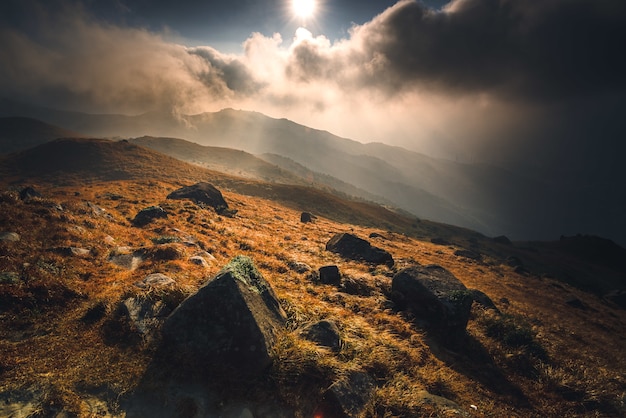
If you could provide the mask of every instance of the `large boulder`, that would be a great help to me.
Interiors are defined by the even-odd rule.
[[[182,302],[166,321],[163,327],[163,338],[164,348],[170,352],[173,360],[183,368],[201,373],[208,371],[220,373],[224,377],[237,378],[259,373],[271,365],[276,332],[283,327],[286,317],[272,289],[248,257],[237,256],[215,276],[195,293]]]
[[[202,182],[189,186],[183,187],[170,193],[167,197],[167,199],[175,199],[177,200],[188,199],[198,204],[203,204],[214,208],[218,213],[227,209],[228,209],[228,205],[220,191],[211,184],[206,182]]]
[[[414,266],[403,269],[394,275],[392,282],[391,298],[399,309],[411,311],[418,319],[426,321],[429,325],[443,337],[444,342],[454,343],[464,334],[467,324],[474,295],[451,273],[439,265],[429,265],[427,266]]]
[[[331,238],[326,245],[326,250],[339,254],[347,259],[360,260],[375,264],[383,264],[391,267],[394,263],[393,257],[386,251],[377,247],[372,246],[369,242],[354,235],[347,233],[340,233]]]

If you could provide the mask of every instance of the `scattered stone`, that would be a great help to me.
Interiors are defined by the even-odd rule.
[[[19,242],[21,238],[20,235],[14,232],[3,232],[1,233],[0,234],[0,242]]]
[[[198,256],[201,257],[210,262],[212,262],[216,261],[216,259],[213,255],[206,251],[199,251],[195,253],[194,252],[194,256]]]
[[[193,256],[188,259],[188,261],[191,263],[205,268],[209,268],[209,264],[206,260],[206,259],[200,256]]]
[[[141,281],[136,282],[135,285],[142,288],[165,286],[172,285],[176,283],[173,279],[161,273],[152,273],[147,276]]]
[[[217,213],[225,212],[228,208],[228,204],[224,199],[221,192],[211,184],[206,182],[201,182],[194,185],[184,187],[174,191],[167,195],[167,199],[173,199],[177,200],[188,199],[198,204],[203,204],[214,208]]]
[[[89,249],[82,248],[76,247],[57,247],[50,249],[53,251],[61,255],[71,257],[80,257],[84,258],[90,256],[91,252]]]
[[[504,245],[511,246],[512,244],[512,243],[509,238],[504,235],[499,236],[495,237],[492,240],[497,243]]]
[[[335,322],[328,320],[323,320],[306,327],[301,333],[302,337],[319,345],[330,349],[336,352],[340,351],[342,343],[339,330]]]
[[[347,294],[363,296],[371,296],[372,292],[372,288],[369,284],[366,279],[360,278],[355,278],[348,276],[343,276],[341,283],[341,290]]]
[[[340,285],[341,281],[341,275],[338,266],[334,265],[326,265],[328,266],[323,266],[319,268],[319,279],[320,283],[324,284],[335,285]]]
[[[105,244],[110,245],[115,245],[116,241],[115,240],[112,236],[108,235],[106,236],[105,236],[103,240]]]
[[[259,373],[271,365],[276,331],[284,326],[286,315],[282,309],[271,287],[256,268],[250,258],[238,255],[226,266],[195,293],[182,302],[166,321],[163,327],[164,348],[170,350],[172,358],[180,367],[201,373],[210,372],[213,377],[219,371],[226,377],[236,377]]]
[[[344,378],[332,384],[325,392],[323,396],[323,402],[315,416],[323,416],[345,418],[360,417],[369,403],[371,402],[375,388],[374,383],[370,376],[364,372],[358,371],[352,371]]]
[[[448,414],[458,416],[470,416],[467,412],[462,410],[462,408],[456,403],[446,398],[439,396],[431,394],[426,391],[420,391],[416,394],[417,402],[421,404],[427,404],[432,406],[438,409],[442,412],[448,416]]]
[[[111,255],[109,256],[108,261],[118,266],[132,271],[137,269],[144,260],[144,252],[139,250],[135,251],[131,253],[127,253],[128,251],[132,251],[132,249],[128,247],[118,247],[116,250],[112,251]]]
[[[23,189],[19,192],[19,196],[20,200],[24,201],[29,200],[35,198],[41,198],[42,196],[41,194],[32,187],[31,188],[30,186]]]
[[[164,209],[158,206],[152,206],[143,209],[138,213],[132,221],[133,226],[142,227],[147,225],[156,219],[167,218],[168,214]]]
[[[626,290],[614,290],[604,295],[604,299],[614,304],[622,309],[626,309]]]
[[[447,240],[443,238],[437,237],[431,238],[431,243],[438,245],[440,245],[447,246],[452,244]]]
[[[326,250],[339,254],[346,258],[356,260],[362,260],[370,263],[386,265],[390,267],[395,263],[391,254],[384,250],[373,246],[367,241],[349,233],[340,233],[331,238],[326,245]]]
[[[96,216],[105,216],[111,218],[106,209],[105,209],[90,202],[85,203],[90,210],[91,210],[93,215]]]
[[[307,264],[302,262],[294,261],[290,261],[286,264],[290,269],[298,273],[306,273],[312,270],[312,268]]]
[[[381,234],[376,232],[373,232],[369,234],[369,238],[375,239],[376,238],[384,239],[386,240],[387,238]]]
[[[479,290],[475,289],[467,289],[471,294],[473,301],[482,306],[483,308],[497,311],[498,313],[500,312],[493,301],[483,292]]]
[[[431,328],[439,333],[443,338],[444,343],[455,344],[464,335],[470,312],[473,299],[472,293],[449,271],[437,265],[407,267],[395,274],[392,280],[391,298],[399,309],[412,311],[419,319],[427,321]]]
[[[454,252],[454,255],[461,257],[462,257],[477,261],[482,259],[482,255],[478,253],[471,250],[463,249],[459,249]]]
[[[184,249],[181,245],[175,244],[167,244],[165,245],[159,245],[150,249],[146,251],[146,256],[151,259],[157,261],[169,261],[182,259],[185,255]]]
[[[578,309],[583,310],[587,310],[587,306],[579,299],[575,297],[570,297],[564,302],[569,306]]]
[[[314,221],[312,220],[316,217],[315,216],[308,212],[302,212],[300,217],[300,221],[303,223],[309,223]]]
[[[142,298],[132,297],[123,301],[119,308],[122,315],[128,318],[132,330],[134,330],[144,337],[150,340],[151,338],[164,321],[167,316],[171,311],[162,301],[158,300],[155,301],[148,298]]]

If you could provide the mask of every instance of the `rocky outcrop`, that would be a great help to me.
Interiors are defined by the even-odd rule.
[[[167,218],[167,212],[162,208],[158,206],[153,206],[143,209],[138,213],[132,221],[133,226],[142,227],[152,222],[156,219]]]
[[[418,319],[426,321],[432,329],[441,335],[444,342],[454,343],[464,334],[473,300],[473,294],[451,273],[442,267],[435,265],[415,266],[403,269],[393,276],[391,298],[399,309],[411,311]]]
[[[175,199],[177,200],[188,199],[198,204],[203,204],[214,208],[218,213],[227,209],[228,209],[228,205],[223,197],[221,192],[211,184],[206,182],[201,182],[193,185],[184,187],[174,191],[167,195],[167,199]]]
[[[331,238],[326,245],[326,250],[336,253],[345,258],[356,260],[361,260],[375,264],[383,264],[391,267],[394,263],[393,257],[386,251],[377,247],[372,246],[369,242],[354,235],[347,233],[340,233]]]
[[[163,346],[171,355],[172,360],[183,368],[202,373],[209,370],[214,377],[217,371],[223,376],[236,377],[259,373],[267,368],[272,362],[272,351],[277,331],[283,327],[286,317],[272,289],[248,257],[239,256],[234,259],[195,293],[182,302],[166,321],[163,327]]]

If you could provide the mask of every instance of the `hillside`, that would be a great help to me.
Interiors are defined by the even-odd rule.
[[[566,237],[555,243],[511,243],[504,239],[495,240],[465,229],[407,217],[372,204],[345,200],[320,190],[297,185],[272,184],[211,171],[123,141],[68,139],[55,141],[0,159],[0,230],[4,236],[0,246],[0,416],[215,417],[311,417],[324,412],[330,387],[349,383],[354,375],[365,376],[370,388],[359,412],[322,416],[405,417],[499,417],[624,416],[626,311],[599,292],[572,286],[567,278],[593,279],[610,273],[612,289],[624,289],[623,249],[610,241],[592,237]],[[134,320],[123,312],[133,303],[160,304],[172,310],[237,255],[248,256],[272,287],[287,318],[284,329],[277,331],[270,369],[241,381],[228,375],[179,369],[171,355],[160,352],[159,334],[141,333],[153,323]],[[391,289],[394,277],[407,266],[438,264],[457,277],[467,288],[479,289],[493,304],[473,302],[466,331],[460,335],[460,343],[450,346],[426,320],[399,307]],[[374,265],[340,256],[324,248],[336,232],[350,232],[391,253],[395,265]],[[201,181],[209,181],[220,189],[231,211],[223,216],[204,204],[166,198],[173,190]],[[304,330],[323,319],[334,322],[342,342],[337,350],[309,341]],[[159,205],[168,215],[141,227],[132,222],[140,210]],[[342,274],[340,283],[320,283],[318,268],[336,264]],[[173,280],[162,285],[145,285],[147,277],[158,272]],[[313,222],[301,223],[302,210],[317,215]],[[566,275],[541,271],[556,266],[567,267]],[[28,197],[23,187],[31,186],[42,195]],[[347,386],[352,402],[362,399]]]
[[[0,115],[19,115],[39,118],[44,121],[99,137],[135,137],[148,136],[181,138],[203,145],[239,149],[255,155],[274,154],[290,160],[316,173],[328,175],[419,217],[466,227],[488,235],[506,235],[518,240],[540,239],[549,240],[562,235],[588,234],[604,236],[626,245],[626,224],[621,214],[626,208],[626,194],[622,191],[623,171],[616,165],[589,172],[573,173],[565,166],[537,171],[530,160],[523,168],[441,160],[401,148],[378,143],[364,144],[282,119],[274,119],[259,113],[228,109],[217,112],[183,116],[166,113],[148,113],[134,116],[116,115],[95,115],[60,111],[0,101]]]
[[[30,118],[20,117],[7,117],[5,118],[0,118],[0,154],[5,154],[24,150],[58,138],[65,138],[80,137],[85,136],[78,133],[74,132]]]

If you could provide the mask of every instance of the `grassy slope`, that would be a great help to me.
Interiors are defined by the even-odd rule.
[[[131,392],[149,369],[153,354],[150,347],[133,340],[112,340],[105,329],[112,307],[124,296],[146,293],[132,284],[155,271],[175,277],[178,292],[190,293],[237,254],[249,255],[277,292],[289,315],[289,329],[281,338],[269,390],[300,411],[311,411],[328,383],[352,369],[365,369],[378,380],[377,396],[368,411],[368,416],[436,416],[440,413],[415,401],[419,389],[450,398],[473,416],[618,416],[623,405],[626,364],[624,351],[626,314],[592,295],[552,279],[517,272],[502,263],[507,251],[523,251],[490,245],[483,237],[465,230],[409,219],[376,206],[346,201],[312,189],[279,187],[206,171],[121,142],[104,152],[110,143],[97,143],[88,168],[65,165],[64,174],[26,177],[26,172],[12,171],[13,179],[5,176],[0,197],[0,230],[20,233],[22,241],[0,247],[0,272],[17,272],[18,279],[4,280],[0,285],[0,392],[33,385],[46,388],[45,411],[61,408],[80,416],[90,416],[83,395],[94,388],[104,388],[115,395]],[[392,270],[344,260],[324,250],[325,243],[335,232],[351,231],[364,238],[374,231],[383,236],[372,241],[391,252],[400,266],[413,262],[441,264],[452,272],[469,287],[480,289],[492,298],[518,333],[530,335],[530,346],[508,345],[493,325],[506,322],[474,306],[466,348],[453,352],[444,350],[414,322],[390,308],[387,298]],[[174,260],[149,260],[134,271],[126,271],[107,262],[108,255],[117,246],[156,248],[152,239],[167,236],[191,239],[217,258],[207,270],[185,261],[197,248],[178,247],[187,256]],[[220,185],[231,207],[238,210],[236,218],[225,218],[188,202],[166,201],[165,196],[178,186],[206,179]],[[338,264],[344,276],[352,278],[369,291],[369,297],[339,293],[335,287],[318,285],[288,267],[290,261],[304,262],[315,268],[328,264]],[[346,344],[337,355],[301,340],[297,331],[300,326],[323,317],[337,320]],[[427,241],[432,236],[443,236],[457,243],[486,249],[483,261],[473,261],[453,255],[457,245],[437,246]],[[171,215],[144,228],[131,227],[129,221],[142,208],[160,203]],[[11,190],[25,184],[33,184],[44,193],[44,198],[22,203]],[[63,246],[85,247],[92,251],[87,258],[67,257],[47,249]],[[90,308],[99,305],[107,307],[105,318],[89,323],[81,320]],[[119,165],[110,179],[97,161],[108,161],[114,151]],[[321,216],[312,224],[299,223],[299,211],[306,208]],[[569,297],[578,297],[588,308],[583,311],[564,304]],[[104,208],[108,215],[96,214],[88,203]],[[63,156],[54,149],[46,149],[47,156]]]

